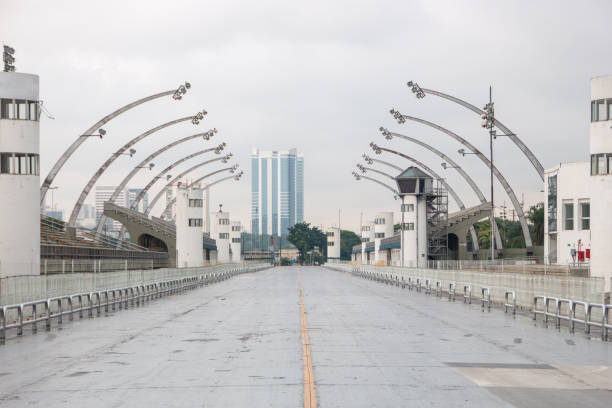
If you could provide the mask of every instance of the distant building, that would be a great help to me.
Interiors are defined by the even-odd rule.
[[[111,195],[113,194],[117,186],[96,186],[95,191],[96,224],[98,223],[104,209],[104,202],[110,200]],[[121,228],[122,224],[109,218],[108,217],[102,230],[104,233],[117,236]],[[128,197],[128,193],[126,189],[122,190],[113,203],[123,207],[129,207],[127,199]]]
[[[332,227],[327,229],[326,233],[327,241],[327,259],[340,259],[341,253],[341,230],[336,227]]]
[[[129,188],[127,191],[127,201],[129,209],[135,201],[138,196],[142,191],[144,189],[136,188]],[[148,208],[148,193],[145,193],[135,209],[140,212],[144,213]]]
[[[289,227],[304,220],[304,163],[303,156],[297,153],[296,149],[273,151],[263,151],[253,148],[252,159],[252,202],[251,206],[252,220],[251,230],[252,234],[286,235]]]
[[[222,263],[228,263],[232,261],[230,253],[230,247],[231,240],[230,238],[231,232],[229,213],[218,210],[220,211],[211,213],[211,226],[210,237],[216,241],[217,253],[217,262]]]
[[[241,262],[241,233],[242,227],[240,221],[230,221],[230,262],[237,263]]]

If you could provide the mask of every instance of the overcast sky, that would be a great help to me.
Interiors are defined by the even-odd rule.
[[[612,54],[609,47],[611,1],[328,1],[134,1],[0,1],[0,41],[17,49],[17,71],[40,74],[41,98],[56,120],[41,119],[41,182],[57,159],[75,138],[104,115],[136,99],[190,82],[193,86],[181,102],[166,98],[138,107],[104,126],[108,133],[104,140],[90,138],[55,178],[55,200],[68,214],[84,185],[106,158],[131,138],[162,123],[205,109],[210,113],[197,128],[187,122],[159,132],[136,145],[136,158],[119,158],[97,184],[114,186],[133,165],[169,141],[214,127],[220,131],[208,145],[225,141],[246,173],[241,182],[224,182],[212,191],[211,205],[219,204],[246,225],[250,225],[250,148],[273,149],[296,148],[305,155],[305,216],[307,221],[326,227],[337,223],[339,207],[342,211],[342,226],[357,231],[361,212],[366,220],[380,210],[397,211],[399,206],[390,192],[368,181],[355,181],[350,175],[371,141],[406,152],[445,176],[468,206],[479,203],[475,195],[453,169],[444,171],[437,156],[404,140],[386,141],[377,130],[379,126],[428,141],[466,167],[485,192],[489,189],[487,168],[473,156],[458,156],[459,144],[446,135],[416,123],[396,124],[387,111],[391,108],[435,122],[457,133],[488,152],[488,135],[480,126],[480,118],[466,109],[432,95],[417,101],[405,84],[412,79],[424,87],[446,92],[480,106],[488,100],[488,86],[492,85],[497,116],[529,146],[547,169],[563,161],[584,161],[588,159],[589,78],[612,73]],[[535,170],[509,139],[496,140],[496,162],[519,196],[526,192],[530,201],[543,186]],[[155,160],[158,170],[205,144],[193,140]],[[131,188],[145,185],[155,172],[143,171],[131,182]],[[410,163],[384,154],[380,157],[406,168]],[[497,204],[511,205],[499,187]]]

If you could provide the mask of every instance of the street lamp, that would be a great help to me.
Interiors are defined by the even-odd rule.
[[[178,100],[182,99],[182,97],[187,91],[191,86],[192,85],[188,82],[184,82],[186,83],[184,85],[180,85],[176,90],[173,95],[173,99]]]
[[[3,56],[4,68],[4,72],[14,72],[15,70],[15,65],[14,67],[15,60],[14,56],[15,52],[15,49],[7,45],[3,45]]]
[[[138,166],[134,167],[137,169],[146,168],[144,169],[149,168],[147,169],[152,170],[155,165],[154,163],[150,163],[146,166]]]
[[[128,152],[129,153],[124,153],[120,151],[114,153],[117,155],[126,155],[132,157],[133,157],[136,152],[136,150],[132,148],[130,148]]]
[[[197,125],[199,124],[200,120],[202,120],[205,115],[207,115],[207,111],[205,110],[200,111],[202,112],[197,112],[197,114],[193,116],[191,120],[192,124]]]
[[[407,84],[408,87],[410,87],[412,92],[416,95],[417,99],[421,99],[425,97],[425,93],[421,87],[415,82],[411,81],[410,80]]]
[[[446,170],[446,169],[453,168],[459,168],[459,166],[453,166],[446,164],[448,163],[442,162],[441,165],[442,168]]]
[[[98,133],[92,134],[84,134],[80,136],[83,137],[98,137],[103,140],[103,136],[106,135],[106,131],[103,129],[101,127],[98,131]]]

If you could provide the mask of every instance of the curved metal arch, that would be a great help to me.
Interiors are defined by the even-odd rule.
[[[399,196],[400,195],[398,191],[386,184],[380,181],[370,177],[363,175],[359,174],[358,177],[356,175],[357,182],[361,179],[363,179],[371,181],[376,183],[384,187],[393,192],[395,196]]]
[[[404,169],[389,162],[382,160],[369,157],[367,159],[363,158],[368,162],[371,160],[372,162],[376,162],[387,166],[399,171],[403,171]]]
[[[230,179],[236,179],[237,182],[240,178],[239,176],[233,175],[229,175],[231,176],[227,176],[213,182],[207,185],[203,188],[203,190],[207,190],[211,187],[217,184]]]
[[[493,172],[497,179],[503,187],[511,201],[519,219],[525,241],[526,248],[530,248],[533,246],[528,226],[521,206],[511,186],[499,170],[494,166],[492,166]],[[398,123],[403,123],[400,119],[414,121],[434,128],[450,136],[466,147],[472,152],[491,170],[491,161],[485,156],[474,146],[466,140],[455,133],[436,124],[419,118],[403,115],[396,111],[395,111],[398,115]]]
[[[91,134],[99,129],[103,125],[116,117],[129,110],[144,103],[169,95],[175,94],[178,90],[169,90],[140,99],[118,109],[104,117],[81,134],[60,157],[49,172],[40,189],[40,205],[42,210],[44,205],[46,193],[60,170],[71,156],[77,149],[88,137],[87,135]],[[179,89],[184,86],[182,84]]]
[[[460,209],[465,209],[465,205],[461,199],[442,177],[426,165],[418,160],[412,157],[400,152],[390,149],[381,147],[376,145],[372,143],[371,145],[376,154],[380,154],[379,150],[382,151],[386,151],[390,153],[395,154],[406,159],[410,160],[418,166],[422,167],[425,171],[429,173],[435,178],[439,180],[448,191],[455,201]]]
[[[188,185],[187,184],[187,188],[191,187],[195,184],[209,177],[222,172],[227,171],[235,171],[235,167],[231,166],[233,167],[224,168],[210,173],[194,181]],[[176,197],[169,202],[159,218],[163,219],[166,217],[165,216],[171,207],[176,201]]]
[[[505,135],[509,137],[522,152],[532,164],[538,173],[542,180],[544,180],[544,168],[533,152],[525,145],[519,137],[506,126],[495,118],[495,126],[499,128]],[[451,101],[456,103],[474,112],[480,116],[485,112],[477,107],[467,102],[453,96],[434,90],[422,88],[422,91],[428,94],[434,95]]]
[[[209,132],[201,133],[184,138],[169,144],[158,150],[149,156],[132,169],[128,175],[124,178],[108,200],[113,203],[127,184],[139,170],[145,166],[148,162],[165,151],[179,144],[201,136],[208,137],[207,141],[213,135]],[[175,166],[187,160],[215,149],[216,148],[208,148],[184,157],[162,171],[143,189],[140,192],[134,201],[135,205],[132,205],[131,208],[135,208],[153,184],[167,172],[171,170]],[[97,232],[101,234],[107,216],[101,215],[96,228]]]
[[[389,174],[379,170],[372,168],[363,166],[359,168],[362,172],[362,173],[366,173],[362,170],[371,171],[377,173],[385,177],[389,178],[394,181],[395,181],[395,177],[394,177]]]
[[[199,163],[193,166],[182,172],[171,180],[158,192],[154,198],[149,204],[146,211],[145,210],[145,215],[148,215],[166,190],[168,188],[175,183],[181,178],[190,172],[196,169],[219,160],[223,160],[227,157],[224,156]]]
[[[116,159],[131,147],[144,138],[156,132],[165,128],[188,120],[192,120],[194,116],[189,116],[181,118],[163,124],[153,128],[132,139],[109,157],[94,174],[83,189],[73,208],[71,215],[68,222],[69,226],[74,227],[81,208],[89,193],[97,181]]]
[[[488,202],[480,189],[471,177],[452,159],[437,149],[430,145],[417,139],[397,133],[388,131],[388,130],[381,127],[380,130],[387,140],[391,140],[395,136],[417,144],[429,150],[448,162],[467,182],[478,197],[482,204]],[[494,234],[498,249],[503,249],[503,243],[499,231],[499,227],[494,229]],[[477,243],[475,246],[476,250],[478,249]],[[473,239],[476,235],[474,230]]]
[[[455,200],[460,209],[460,210],[464,210],[465,206],[462,201],[450,186],[446,183],[447,182],[443,179],[432,170],[421,162],[411,157],[401,153],[394,151],[390,149],[381,148],[375,145],[376,147],[375,151],[378,155],[377,149],[384,150],[398,155],[412,161],[416,164],[421,166],[426,171],[428,171],[444,185]],[[475,250],[478,252],[479,246],[476,232],[472,224],[470,227],[470,233]],[[375,169],[369,168],[364,167],[364,169],[374,171],[382,174],[394,180],[395,182],[395,178],[383,172],[381,172]],[[382,162],[382,160],[372,159],[370,160],[374,161],[374,160]],[[386,164],[390,164],[385,162],[384,162]],[[501,240],[498,242],[501,243]],[[395,167],[394,165],[391,166]]]

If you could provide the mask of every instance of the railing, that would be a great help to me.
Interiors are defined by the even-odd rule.
[[[538,315],[542,315],[546,323],[552,318],[555,322],[555,326],[560,329],[562,321],[567,321],[570,332],[574,333],[576,323],[583,324],[585,333],[589,334],[591,327],[597,327],[601,329],[601,339],[607,341],[609,337],[609,332],[612,328],[612,306],[595,302],[579,301],[568,298],[543,295],[536,295],[532,297],[531,310],[533,314],[533,319],[536,320]],[[350,268],[331,268],[368,279],[385,283],[403,281],[402,288],[407,286],[410,291],[414,286],[419,292],[424,286],[426,295],[431,293],[431,278],[410,274],[416,272],[423,272],[423,270],[415,269],[386,267],[380,268],[365,268],[362,266]],[[490,312],[492,301],[492,291],[491,287],[463,281],[459,287],[463,287],[463,303],[471,304],[472,286],[480,286],[481,300],[481,308],[484,312],[485,304]],[[498,302],[503,306],[505,314],[512,310],[512,316],[516,317],[519,306],[518,299],[518,292],[514,289],[505,289],[501,292],[502,296]],[[455,301],[457,281],[447,281],[448,287],[447,291],[449,301]],[[436,282],[436,296],[441,296],[445,281],[439,278]],[[388,270],[384,274],[377,271],[382,269]],[[581,318],[577,311],[581,311],[585,318]],[[555,310],[550,310],[553,305]],[[594,318],[595,311],[598,315]]]
[[[236,275],[266,269],[269,265],[248,265],[233,267],[223,271],[176,279],[165,280],[132,286],[115,288],[56,297],[0,307],[0,344],[5,344],[7,330],[16,329],[18,337],[23,335],[23,328],[31,324],[33,333],[37,333],[37,323],[45,321],[45,330],[50,330],[53,319],[60,325],[64,322],[62,317],[66,316],[72,321],[76,312],[79,318],[83,318],[83,312],[87,312],[88,317],[93,317],[94,310],[99,317],[103,306],[105,312],[109,312],[109,308],[113,311],[143,305],[148,301],[164,296],[181,293],[189,289],[193,289],[228,279]],[[17,319],[13,321],[9,320],[12,314]]]
[[[544,316],[544,322],[547,324],[550,318],[554,319],[556,329],[560,329],[561,325],[561,321],[567,321],[570,332],[574,333],[576,322],[583,325],[585,334],[590,334],[592,327],[598,327],[601,331],[601,339],[607,341],[609,336],[608,333],[612,328],[611,314],[612,309],[612,305],[606,305],[598,303],[591,303],[569,299],[562,299],[540,295],[533,298],[533,320],[537,320],[538,315]],[[593,310],[600,310],[600,320],[594,320],[593,318]],[[583,316],[582,320],[577,313],[578,306],[582,307]],[[550,303],[554,304],[554,312],[550,312]],[[543,309],[538,309],[538,303],[543,303]],[[567,305],[566,309],[562,305]]]

